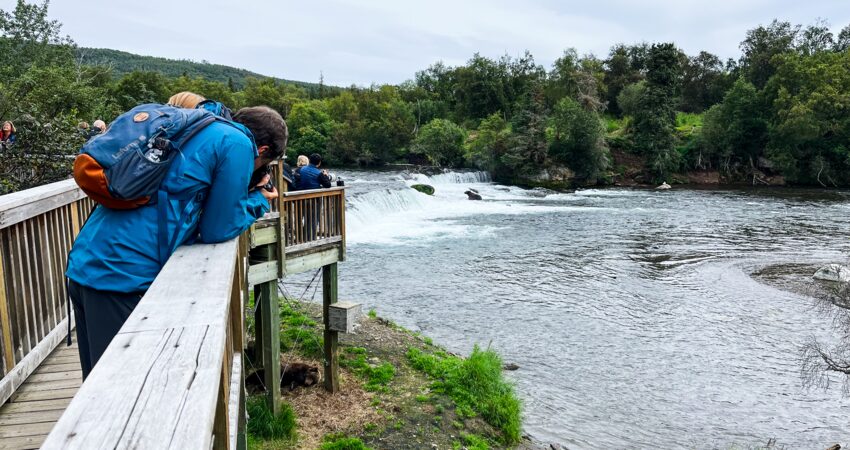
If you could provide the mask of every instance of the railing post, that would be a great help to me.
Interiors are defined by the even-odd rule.
[[[7,290],[4,266],[4,260],[3,256],[7,252],[1,238],[0,241],[0,331],[2,331],[3,347],[3,356],[5,364],[6,372],[10,371],[15,365],[14,353],[11,329],[11,320],[9,310]]]
[[[336,262],[323,267],[323,310],[324,332],[324,383],[325,389],[332,393],[339,392],[339,368],[337,351],[338,337],[338,332],[330,329],[330,315],[329,313],[330,305],[337,302],[338,291],[337,288],[338,267]]]
[[[260,351],[264,373],[264,378],[263,382],[267,391],[267,403],[271,411],[277,414],[279,410],[280,398],[280,347],[279,334],[280,326],[278,288],[277,279],[255,286],[255,302],[258,316],[255,323],[256,343],[256,350]],[[276,246],[270,245],[256,249],[264,261],[274,261],[277,255]]]

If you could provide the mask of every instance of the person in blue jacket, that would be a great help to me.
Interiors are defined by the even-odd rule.
[[[187,142],[182,150],[185,159],[180,166],[181,176],[177,173],[178,165],[174,164],[161,186],[168,194],[166,226],[169,239],[165,259],[183,244],[224,242],[238,236],[270,209],[269,200],[279,197],[276,189],[267,190],[258,187],[269,183],[268,174],[257,183],[252,183],[252,174],[261,170],[284,153],[288,136],[286,124],[278,113],[266,106],[240,109],[233,117],[236,126],[220,122],[212,123]],[[69,280],[69,293],[74,309],[83,378],[87,376],[165,264],[160,253],[158,205],[146,205],[136,209],[120,210],[97,206],[80,232],[70,253],[66,275]]]
[[[327,170],[320,169],[322,162],[322,158],[318,153],[314,153],[309,156],[309,164],[300,168],[297,180],[297,190],[304,190],[326,188],[331,188],[331,180]]]

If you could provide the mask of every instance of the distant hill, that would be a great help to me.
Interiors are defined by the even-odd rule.
[[[282,79],[263,75],[243,69],[205,62],[198,62],[187,60],[177,60],[151,56],[145,56],[117,50],[79,47],[77,51],[77,58],[82,60],[83,64],[96,65],[107,65],[112,67],[115,76],[120,76],[137,70],[142,71],[156,71],[171,77],[179,77],[185,73],[191,77],[202,77],[206,79],[227,83],[230,78],[233,82],[235,87],[240,88],[244,86],[246,78],[274,78],[279,81],[302,87],[309,91],[318,90],[320,84]]]

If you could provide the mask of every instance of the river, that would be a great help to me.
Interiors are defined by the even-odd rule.
[[[591,189],[568,193],[523,189],[490,183],[485,173],[449,173],[431,177],[393,172],[340,172],[347,185],[348,260],[340,266],[340,297],[360,302],[404,326],[426,334],[452,351],[468,353],[474,344],[492,347],[521,368],[510,374],[524,403],[524,430],[537,440],[562,443],[570,448],[728,448],[764,445],[771,437],[787,448],[821,448],[850,439],[850,400],[841,398],[840,387],[827,391],[802,389],[799,347],[811,337],[830,337],[832,320],[815,309],[813,299],[763,285],[749,274],[772,264],[845,262],[850,252],[850,193],[783,189],[739,190],[687,190]],[[434,185],[434,198],[406,187],[416,181]],[[484,201],[468,201],[463,193],[470,186],[480,191]]]

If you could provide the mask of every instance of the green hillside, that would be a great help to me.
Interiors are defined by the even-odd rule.
[[[201,77],[208,80],[226,83],[232,80],[234,87],[239,89],[244,86],[246,78],[274,78],[246,70],[224,65],[186,60],[177,60],[159,57],[139,55],[127,52],[109,49],[80,47],[76,49],[78,58],[85,64],[92,65],[105,65],[113,67],[113,76],[119,77],[134,71],[154,71],[159,72],[169,77],[178,77],[185,74],[191,77]],[[319,89],[319,84],[306,82],[278,79],[276,80],[299,86],[307,90],[308,92]]]

